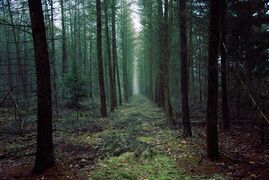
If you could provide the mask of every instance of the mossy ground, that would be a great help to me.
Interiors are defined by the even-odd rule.
[[[202,165],[200,162],[203,155],[200,153],[203,147],[195,142],[195,137],[190,139],[182,139],[180,129],[172,128],[162,109],[156,107],[153,103],[142,97],[138,96],[133,98],[130,102],[125,104],[117,109],[114,113],[110,113],[109,118],[98,118],[99,111],[87,108],[90,106],[85,105],[85,109],[78,111],[66,110],[66,115],[62,114],[59,119],[55,124],[56,131],[54,133],[55,157],[57,166],[42,177],[33,177],[32,179],[59,179],[87,179],[99,180],[120,179],[161,179],[165,180],[190,179],[225,179],[220,175],[215,174],[223,171],[216,169],[216,163],[208,164],[206,160],[202,161],[207,163]],[[34,160],[34,148],[35,137],[33,133],[28,136],[23,138],[18,142],[20,138],[16,138],[16,143],[22,145],[31,144],[21,151],[22,158],[18,159],[15,156],[0,163],[0,169],[4,169],[3,173],[7,179],[14,179],[16,177],[22,177],[22,179],[31,179],[29,173],[24,173],[31,170]],[[14,162],[20,162],[20,164],[14,164]],[[23,156],[28,153],[30,156]],[[8,140],[11,142],[15,138]]]
[[[119,109],[111,116],[110,123],[110,127],[102,132],[96,134],[89,139],[97,138],[96,144],[102,152],[101,158],[97,162],[96,168],[88,174],[89,179],[194,179],[201,179],[210,178],[210,176],[196,175],[188,173],[189,167],[194,168],[199,162],[199,158],[192,151],[189,142],[181,138],[178,130],[172,130],[164,113],[147,100],[141,97],[134,97],[130,104],[127,104]],[[211,178],[215,179],[219,179],[220,176],[212,175]],[[94,142],[94,140],[90,140],[89,142]]]

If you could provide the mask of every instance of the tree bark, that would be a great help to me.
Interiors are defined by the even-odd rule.
[[[117,47],[116,30],[116,1],[114,0],[112,0],[112,8],[111,6],[112,12],[112,19],[111,23],[112,27],[112,50],[113,68],[113,81],[114,87],[113,85],[114,102],[116,108],[117,106],[117,92],[116,85],[117,87],[116,80],[116,75],[118,59],[117,52]],[[120,81],[119,78],[118,81]],[[118,90],[119,91],[120,87]],[[119,98],[121,98],[120,96]],[[120,82],[119,83],[120,85]]]
[[[221,22],[220,26],[221,34],[220,51],[221,55],[221,81],[222,95],[221,93],[222,99],[222,109],[223,123],[223,127],[225,131],[229,130],[230,126],[229,119],[228,97],[227,96],[227,56],[225,48],[226,44],[226,28],[227,6],[227,1],[225,0],[220,0],[221,2],[221,7],[222,7],[220,11],[221,18]]]
[[[121,3],[122,6],[121,19],[122,26],[121,28],[122,40],[122,56],[123,80],[123,84],[124,98],[127,103],[129,99],[128,84],[129,86],[128,80],[129,82],[128,73],[128,61],[127,63],[128,57],[127,59],[128,53],[127,43],[126,38],[127,40],[126,33],[126,21],[125,17],[126,11],[123,7],[124,6],[126,6],[125,2],[123,0]]]
[[[5,45],[7,57],[8,71],[7,70],[8,76],[8,83],[9,89],[13,88],[14,84],[14,80],[12,70],[12,61],[10,49],[11,49],[10,42],[9,43],[10,39],[10,32],[8,31],[8,27],[6,26],[4,27],[5,37]],[[6,11],[6,8],[4,8],[3,11],[3,16],[4,20],[7,20],[7,16],[9,12],[9,14],[10,16],[10,12],[9,7]],[[5,7],[5,5],[4,1],[2,1],[2,7]],[[8,12],[5,12],[7,11],[8,9]],[[13,28],[12,31],[13,33]]]
[[[186,0],[180,0],[179,9],[179,15],[180,35],[180,46],[181,52],[180,50],[181,64],[181,97],[182,107],[181,105],[182,110],[182,114],[183,132],[183,136],[186,137],[191,137],[192,135],[189,113],[189,88],[188,90],[189,85],[188,66],[188,54],[187,45],[186,24]]]
[[[107,59],[108,64],[109,78],[109,84],[110,90],[109,88],[110,96],[110,110],[113,112],[115,108],[114,91],[114,82],[113,78],[114,74],[112,65],[111,50],[110,42],[108,20],[108,4],[107,0],[105,0],[104,3],[105,22],[105,31],[106,41]]]
[[[197,102],[197,98],[195,88],[196,90],[195,83],[195,69],[194,71],[195,63],[195,58],[193,58],[193,38],[193,16],[192,18],[193,12],[193,4],[190,4],[190,9],[188,13],[189,17],[189,29],[188,52],[188,56],[189,74],[188,72],[189,80],[189,93],[191,98],[189,99],[191,100],[193,100],[189,102],[195,104]],[[186,9],[185,12],[186,14]]]
[[[27,96],[27,92],[24,91],[28,88],[26,88],[26,84],[24,84],[23,77],[22,65],[21,54],[19,40],[20,42],[19,37],[21,36],[17,36],[16,33],[16,29],[14,23],[13,15],[11,7],[11,1],[9,0],[7,0],[7,3],[9,15],[12,27],[12,34],[14,39],[16,54],[16,61],[17,59],[16,66],[16,86],[22,86],[22,87],[25,97]],[[19,88],[17,88],[17,97],[19,94]]]
[[[90,42],[89,47],[89,57],[90,55],[89,60],[89,67],[90,65],[89,70],[89,77],[90,85],[89,94],[91,98],[92,100],[93,98],[93,87],[92,89],[93,83],[93,78],[92,76],[93,72],[92,74],[93,68],[93,54],[92,45],[93,47],[92,43],[92,39],[90,36],[89,44]]]
[[[106,99],[105,89],[104,82],[104,74],[103,67],[102,50],[102,31],[101,14],[101,4],[100,0],[96,0],[97,21],[97,48],[98,66],[99,84],[99,89],[101,105],[101,116],[103,117],[107,117]]]
[[[207,157],[212,160],[214,160],[218,159],[219,154],[218,147],[218,140],[217,113],[218,101],[217,103],[218,97],[218,69],[217,62],[218,56],[219,38],[220,30],[219,32],[219,27],[220,21],[219,23],[220,15],[220,1],[218,0],[210,0],[210,17],[209,40],[209,48],[208,53],[209,57],[208,62],[208,79],[207,112]]]
[[[169,118],[171,124],[175,126],[176,125],[175,120],[173,116],[173,111],[171,103],[170,90],[170,79],[169,75],[170,71],[169,67],[170,63],[171,53],[171,38],[170,34],[172,34],[171,27],[172,29],[173,15],[173,5],[172,1],[170,1],[170,5],[168,0],[165,0],[164,3],[164,11],[165,9],[164,16],[164,29],[163,27],[164,33],[165,35],[163,45],[164,43],[164,53],[163,51],[164,55],[165,53],[163,66],[164,74],[164,92],[165,106],[165,110]]]
[[[120,105],[121,107],[122,103],[121,85],[120,79],[119,70],[119,69],[117,53],[116,33],[116,19],[115,21],[116,15],[116,4],[115,0],[113,0],[112,7],[112,43],[113,57],[113,61],[115,70],[114,73],[115,79],[117,79],[117,83],[114,79],[115,88],[115,92],[113,93],[116,93],[116,83],[118,87],[119,106]]]
[[[67,59],[66,44],[66,33],[65,20],[64,5],[64,0],[60,0],[61,12],[61,18],[62,34],[62,75],[63,77],[66,72],[67,68]]]
[[[58,95],[57,78],[56,63],[55,52],[56,52],[54,36],[54,9],[53,2],[54,1],[50,0],[50,4],[51,22],[51,61],[52,75],[53,75],[52,79],[53,83],[52,82],[53,86],[54,94],[53,92],[54,98],[55,107],[56,115],[56,119],[58,120],[59,113],[58,110]]]
[[[163,26],[164,28],[163,21],[163,4],[162,0],[158,0],[158,33],[159,37],[158,42],[159,53],[158,63],[158,74],[156,77],[157,93],[156,91],[157,100],[156,98],[158,107],[164,107],[165,104],[164,99],[165,94],[164,89],[164,76],[163,63],[166,63],[162,61],[164,60],[163,50],[163,42],[165,34],[163,34]]]
[[[41,173],[55,164],[54,160],[53,151],[52,125],[52,102],[51,93],[50,70],[49,59],[46,38],[44,19],[42,8],[41,0],[28,0],[29,5],[31,20],[32,26],[31,24],[34,45],[35,59],[37,79],[37,96],[38,102],[37,125],[37,147],[35,163],[33,170],[34,173]]]

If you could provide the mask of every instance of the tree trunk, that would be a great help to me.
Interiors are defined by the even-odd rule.
[[[165,36],[164,39],[164,55],[165,53],[163,66],[164,74],[164,90],[165,106],[165,110],[169,118],[171,124],[175,126],[176,125],[175,120],[173,116],[173,111],[171,103],[170,92],[170,79],[169,75],[170,71],[169,67],[170,63],[171,51],[171,38],[170,34],[172,34],[171,27],[172,29],[173,15],[173,4],[171,0],[170,5],[168,0],[165,0],[164,9],[165,10],[164,15],[164,28],[163,28]]]
[[[158,0],[158,33],[159,37],[158,42],[159,49],[158,69],[158,75],[156,78],[157,92],[157,103],[158,107],[164,107],[165,104],[164,99],[165,94],[164,89],[164,76],[163,63],[167,63],[162,61],[164,61],[163,48],[163,42],[165,34],[163,34],[163,26],[164,28],[163,21],[163,4],[162,0]]]
[[[119,72],[118,61],[116,64],[116,73],[117,77],[118,89],[119,103],[120,107],[122,104],[122,99],[121,86]]]
[[[189,88],[190,96],[192,100],[193,101],[189,102],[195,104],[197,101],[195,89],[196,89],[195,84],[195,74],[194,70],[195,62],[195,58],[193,58],[193,17],[192,19],[193,11],[193,4],[190,4],[189,19],[190,19],[189,26],[189,32],[188,55],[189,74]],[[186,14],[186,9],[185,12]]]
[[[202,102],[202,79],[203,81],[202,74],[202,68],[201,64],[202,60],[202,54],[201,50],[202,52],[201,39],[200,34],[197,36],[199,37],[198,40],[198,55],[199,59],[198,66],[198,85],[199,103],[201,106]]]
[[[123,63],[123,81],[124,97],[124,98],[127,103],[129,99],[128,86],[128,70],[127,57],[126,36],[125,38],[126,34],[127,33],[123,32],[123,57],[122,61],[123,59],[122,65]]]
[[[128,68],[127,59],[128,61],[127,54],[128,56],[127,47],[127,43],[126,38],[127,40],[126,33],[126,27],[125,16],[125,12],[126,10],[122,7],[126,5],[125,2],[121,2],[122,8],[121,17],[122,25],[121,29],[122,39],[122,56],[123,80],[123,84],[124,98],[127,103],[128,101],[129,96],[128,89]]]
[[[61,17],[62,33],[62,75],[63,77],[66,72],[67,68],[67,58],[66,43],[66,33],[65,20],[64,5],[64,0],[60,0],[61,12]]]
[[[87,78],[88,76],[88,42],[89,40],[87,36],[87,30],[88,30],[86,25],[87,23],[86,6],[86,4],[84,0],[83,1],[83,63],[84,69],[83,67],[84,73],[84,74]]]
[[[58,95],[57,80],[56,63],[55,48],[54,31],[54,11],[53,2],[54,1],[50,0],[50,4],[51,20],[51,66],[53,74],[52,81],[53,81],[52,85],[53,83],[54,97],[55,108],[56,116],[57,121],[58,119],[59,114],[58,111]]]
[[[7,70],[8,74],[8,81],[9,89],[13,88],[14,84],[13,86],[13,78],[11,62],[10,53],[9,38],[9,33],[7,29],[7,27],[5,27],[5,36],[6,34],[5,44],[7,56],[8,72]]]
[[[14,40],[16,53],[16,61],[17,59],[16,66],[16,86],[18,86],[16,90],[17,90],[17,97],[18,99],[19,91],[19,87],[23,86],[22,87],[25,97],[26,97],[27,92],[26,94],[25,90],[26,88],[22,77],[23,77],[22,69],[22,65],[20,49],[19,38],[21,36],[17,36],[16,33],[16,29],[14,23],[13,15],[11,7],[11,1],[9,0],[7,0],[7,3],[9,14],[10,19],[12,27],[12,32]]]
[[[209,159],[214,160],[218,159],[219,154],[218,147],[218,135],[217,118],[218,92],[218,70],[217,61],[218,57],[219,37],[219,33],[220,5],[220,1],[216,0],[210,0],[210,21],[209,44],[209,48],[208,53],[209,57],[208,62],[208,84],[207,107],[207,155]]]
[[[186,29],[186,1],[184,0],[180,0],[179,8],[179,12],[180,38],[180,47],[181,51],[180,55],[181,59],[181,97],[182,107],[181,105],[182,110],[182,114],[183,132],[183,136],[186,137],[191,137],[192,135],[189,113],[189,106],[188,89],[189,85],[188,68],[188,59]]]
[[[110,96],[110,110],[113,112],[115,108],[114,91],[114,82],[113,78],[114,74],[112,64],[111,52],[110,39],[109,35],[108,18],[108,9],[107,0],[105,0],[104,3],[105,22],[105,31],[106,41],[107,59],[108,64],[109,78],[109,84],[110,90],[109,88]]]
[[[53,151],[52,125],[52,102],[51,93],[50,70],[49,59],[46,38],[44,19],[42,8],[41,0],[28,0],[29,6],[31,19],[33,40],[34,44],[35,59],[37,79],[37,93],[38,103],[37,126],[37,147],[35,163],[33,170],[34,173],[41,173],[55,164],[54,160]]]
[[[96,0],[97,21],[97,48],[98,66],[99,84],[99,89],[101,105],[101,116],[103,117],[107,117],[106,99],[105,89],[104,84],[104,75],[103,68],[102,51],[102,31],[101,14],[101,4],[100,0]]]
[[[221,56],[221,78],[222,96],[222,109],[223,123],[223,127],[225,131],[229,130],[230,126],[229,119],[228,97],[227,96],[227,56],[225,48],[226,44],[226,26],[227,8],[227,4],[226,0],[221,0],[221,7],[222,7],[220,11],[221,15],[221,26],[220,24],[221,36],[220,48]]]
[[[89,44],[90,42],[89,53],[90,54],[89,61],[89,66],[90,64],[89,71],[89,79],[90,85],[89,94],[91,98],[92,100],[93,98],[93,87],[92,89],[93,83],[93,78],[92,76],[93,72],[92,74],[93,66],[93,54],[92,45],[93,47],[92,43],[92,39],[90,36]]]
[[[114,0],[112,0],[112,23],[111,21],[112,29],[112,50],[113,66],[113,81],[114,87],[113,85],[113,90],[114,102],[116,108],[117,106],[117,100],[116,79],[116,72],[118,60],[117,53],[117,47],[116,30],[116,1]],[[119,79],[118,80],[119,82]]]

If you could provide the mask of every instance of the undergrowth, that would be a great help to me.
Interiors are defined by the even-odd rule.
[[[98,180],[107,179],[169,179],[209,179],[223,179],[222,176],[214,175],[212,177],[189,174],[188,167],[194,168],[199,162],[199,158],[197,158],[190,148],[190,144],[179,136],[179,131],[171,130],[163,112],[158,110],[150,103],[139,97],[134,99],[131,104],[126,104],[122,107],[118,109],[115,113],[111,114],[109,119],[96,122],[102,131],[93,133],[84,133],[84,135],[80,136],[80,141],[93,146],[98,150],[98,159],[95,168],[89,172],[89,178]],[[85,125],[95,127],[89,123],[85,123]]]
[[[153,179],[151,180],[158,179],[177,179],[182,176],[179,171],[175,161],[174,161],[168,156],[164,154],[160,154],[150,155],[150,152],[144,151],[140,157],[136,157],[135,153],[128,152],[121,155],[122,156],[108,158],[98,164],[98,168],[91,173],[91,178],[96,180],[109,179],[129,179],[133,180],[138,179]]]

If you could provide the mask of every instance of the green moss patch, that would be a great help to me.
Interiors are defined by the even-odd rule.
[[[151,180],[158,179],[179,179],[182,175],[178,169],[176,162],[166,155],[162,154],[156,154],[152,156],[142,156],[138,158],[136,157],[135,153],[128,152],[116,157],[112,157],[104,160],[99,163],[98,168],[93,171],[90,176],[91,179],[99,179],[97,180],[107,179],[153,179]]]

